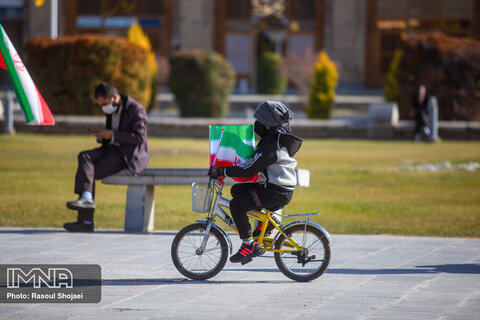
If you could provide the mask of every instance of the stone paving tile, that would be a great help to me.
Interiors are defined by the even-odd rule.
[[[333,235],[331,266],[323,276],[310,283],[297,283],[284,276],[277,268],[271,255],[256,259],[248,265],[242,266],[228,262],[222,272],[209,281],[194,281],[184,278],[174,267],[170,257],[170,248],[175,232],[157,232],[146,235],[101,230],[91,234],[74,234],[52,229],[26,229],[0,228],[0,264],[24,263],[99,264],[102,268],[102,301],[97,304],[0,304],[0,319],[7,319],[246,319],[430,319],[476,319],[480,313],[480,239],[375,236]],[[231,235],[235,252],[240,243],[237,238]]]

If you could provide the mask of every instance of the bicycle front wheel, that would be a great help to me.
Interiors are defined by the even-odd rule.
[[[205,225],[201,223],[197,223],[187,226],[178,232],[173,241],[171,249],[171,254],[172,260],[177,270],[186,277],[196,280],[203,280],[208,279],[216,275],[222,270],[226,263],[228,255],[228,246],[225,237],[220,231],[213,227],[210,230],[204,251],[200,251],[200,247],[205,236]]]
[[[321,276],[326,269],[330,261],[330,249],[329,242],[325,234],[320,230],[310,225],[299,224],[290,227],[283,231],[290,237],[303,249],[301,252],[296,250],[294,246],[290,243],[289,239],[281,235],[275,243],[275,249],[280,250],[286,250],[290,251],[295,250],[291,253],[281,252],[275,252],[274,257],[277,265],[281,272],[289,278],[296,281],[303,282],[311,281]]]

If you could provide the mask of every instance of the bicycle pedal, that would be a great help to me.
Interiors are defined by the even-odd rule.
[[[251,258],[250,258],[243,260],[242,262],[241,260],[241,265],[244,265],[252,261],[254,259]]]

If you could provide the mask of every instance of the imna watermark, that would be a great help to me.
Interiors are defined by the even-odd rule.
[[[0,303],[37,303],[41,302],[50,303],[98,303],[101,299],[101,269],[99,265],[37,265],[25,264],[23,265],[0,265]]]
[[[71,271],[66,268],[47,268],[48,273],[46,273],[40,268],[35,267],[31,269],[26,273],[21,268],[15,267],[7,268],[7,288],[19,288],[21,284],[28,284],[29,282],[33,282],[33,288],[39,288],[43,285],[49,288],[73,288],[73,276]]]

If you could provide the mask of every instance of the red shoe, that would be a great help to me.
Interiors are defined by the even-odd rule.
[[[237,263],[241,261],[242,265],[247,263],[251,261],[254,257],[260,256],[264,254],[264,252],[256,241],[255,241],[251,244],[242,244],[238,252],[234,255],[229,258],[232,263]]]

